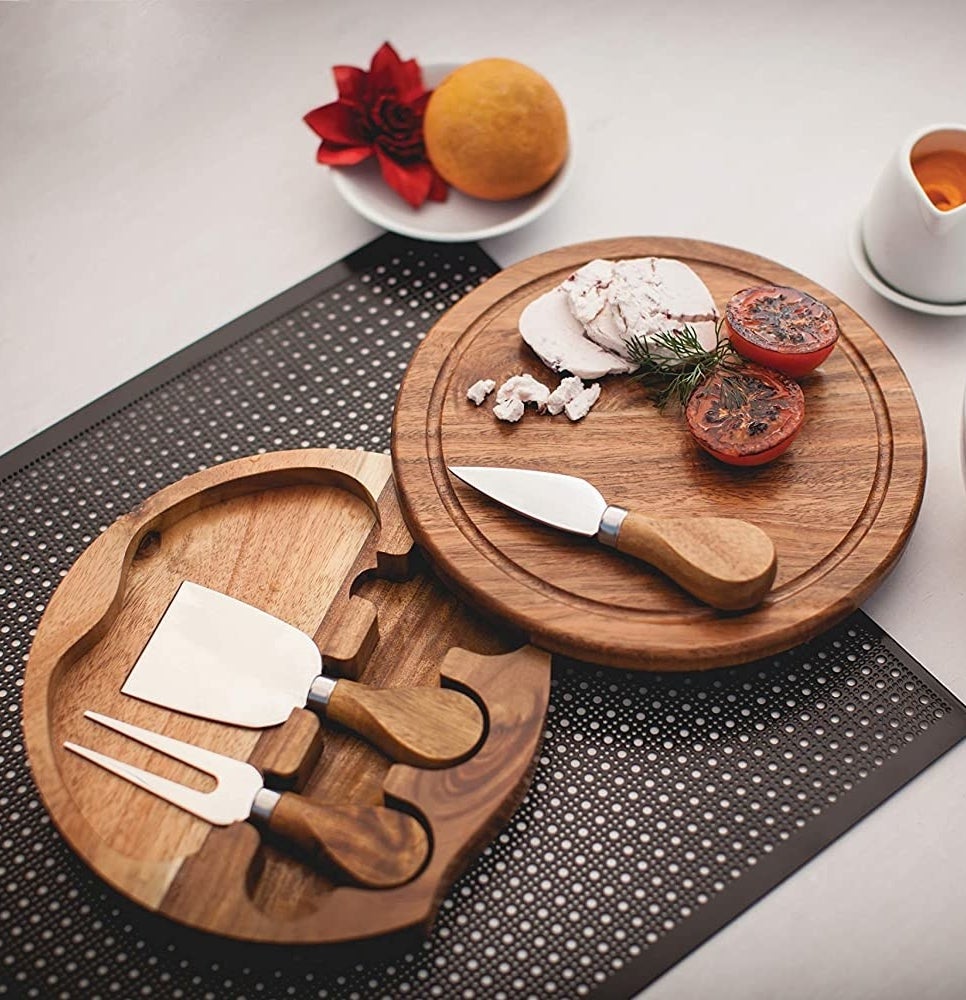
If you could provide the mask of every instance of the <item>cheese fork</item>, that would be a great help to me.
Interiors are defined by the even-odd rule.
[[[248,820],[336,868],[358,884],[371,888],[389,888],[411,880],[423,866],[429,851],[428,836],[418,821],[407,814],[384,806],[319,803],[289,792],[279,793],[265,787],[260,772],[251,764],[88,710],[85,717],[217,779],[215,790],[202,792],[67,740],[65,748],[164,800],[215,825],[225,826],[240,820]]]

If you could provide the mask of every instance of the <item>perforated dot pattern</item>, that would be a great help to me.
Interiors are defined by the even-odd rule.
[[[13,453],[0,487],[0,996],[51,998],[445,997],[464,1000],[634,993],[849,826],[966,733],[964,708],[861,613],[806,647],[745,667],[705,674],[662,676],[605,670],[569,661],[556,661],[545,740],[529,793],[511,821],[444,899],[433,933],[420,947],[340,963],[307,950],[243,948],[184,930],[141,910],[100,883],[58,838],[29,776],[20,726],[20,692],[29,645],[49,596],[81,551],[121,513],[181,476],[241,455],[274,449],[318,446],[388,451],[393,399],[409,356],[435,317],[496,268],[477,248],[430,246],[388,236],[221,332],[128,392],[123,403],[85,412],[41,454]]]

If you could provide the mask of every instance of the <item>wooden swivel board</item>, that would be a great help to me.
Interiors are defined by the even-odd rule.
[[[507,268],[461,300],[431,329],[410,364],[397,400],[392,441],[394,472],[406,523],[442,578],[462,596],[493,617],[511,622],[544,648],[601,664],[652,670],[688,670],[735,664],[775,653],[812,638],[850,613],[875,589],[901,553],[920,507],[925,475],[925,439],[916,400],[902,370],[879,336],[850,308],[818,284],[772,261],[728,247],[674,238],[620,238],[580,244],[545,253]],[[806,423],[788,453],[758,469],[723,466],[694,446],[678,412],[660,413],[649,403],[643,389],[626,376],[607,377],[597,406],[579,423],[529,411],[517,425],[496,421],[491,399],[478,408],[466,399],[466,389],[481,377],[501,381],[525,371],[553,387],[560,377],[546,368],[518,335],[517,320],[525,305],[595,257],[615,259],[650,255],[676,257],[691,266],[707,284],[720,310],[740,288],[767,283],[796,286],[830,305],[843,331],[837,347],[820,369],[801,380],[806,399]],[[699,604],[656,571],[596,543],[535,524],[494,504],[450,476],[446,465],[492,465],[526,467],[578,475],[594,483],[610,503],[651,514],[738,516],[761,526],[775,541],[779,563],[775,586],[763,604],[750,612],[726,614]]]
[[[542,735],[550,687],[550,656],[483,622],[421,569],[398,508],[386,455],[324,449],[303,449],[258,455],[213,466],[164,488],[108,528],[82,553],[50,599],[31,647],[24,688],[23,730],[34,778],[58,831],[83,860],[115,889],[147,909],[197,930],[247,942],[380,950],[389,939],[410,939],[428,931],[448,887],[499,830],[525,793]],[[486,735],[469,758],[435,770],[394,763],[356,735],[297,707],[284,724],[260,730],[192,717],[123,695],[121,686],[180,584],[188,578],[259,607],[314,636],[328,672],[385,688],[439,686],[441,678],[474,696],[486,720]],[[379,890],[365,888],[273,840],[246,821],[214,827],[64,749],[67,739],[205,791],[193,769],[91,723],[83,714],[87,708],[257,765],[272,788],[296,790],[319,803],[393,806],[413,814],[425,828],[432,846],[424,867],[405,885]]]

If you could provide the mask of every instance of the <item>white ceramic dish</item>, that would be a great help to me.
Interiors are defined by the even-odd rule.
[[[413,208],[384,182],[374,157],[351,168],[329,168],[336,188],[349,205],[366,218],[385,229],[414,238],[439,242],[468,242],[500,235],[522,227],[547,211],[561,195],[573,170],[574,154],[572,136],[566,161],[556,176],[543,188],[531,195],[510,201],[492,202],[472,198],[450,188],[447,200],[441,203],[427,201],[417,209]],[[434,87],[459,64],[433,64],[423,67],[426,86]]]
[[[913,298],[898,291],[883,281],[873,269],[866,255],[863,243],[861,219],[853,227],[850,240],[850,251],[853,263],[861,276],[872,288],[888,300],[913,311],[926,314],[942,316],[966,316],[966,302],[946,304],[925,301]]]

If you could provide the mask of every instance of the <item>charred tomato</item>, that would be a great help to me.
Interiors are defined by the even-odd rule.
[[[728,464],[746,466],[765,464],[782,454],[788,447],[803,423],[805,411],[804,394],[797,383],[780,372],[753,364],[747,363],[719,369],[693,392],[685,408],[687,425],[697,444],[715,458]]]
[[[805,375],[824,361],[832,351],[839,336],[839,327],[833,312],[828,306],[806,293],[790,287],[769,285],[747,288],[738,292],[730,299],[725,309],[724,328],[735,350],[750,361],[775,369],[793,377]]]

